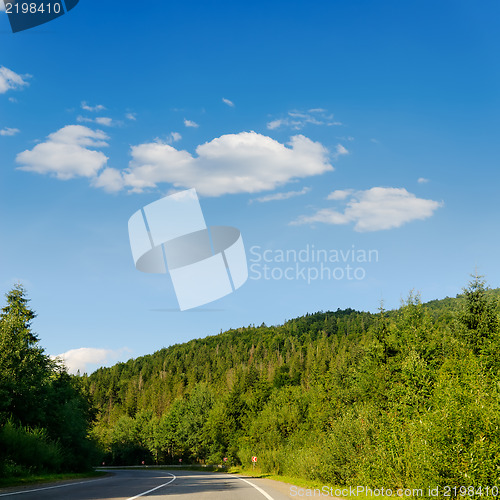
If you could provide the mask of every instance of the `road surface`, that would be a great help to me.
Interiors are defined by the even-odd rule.
[[[269,480],[215,473],[196,472],[183,470],[168,471],[162,470],[130,470],[111,470],[112,475],[103,478],[72,482],[28,486],[6,490],[0,490],[0,500],[8,499],[25,500],[134,500],[138,499],[173,500],[290,500],[286,486]]]

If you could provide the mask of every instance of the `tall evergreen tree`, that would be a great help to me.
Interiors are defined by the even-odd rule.
[[[31,323],[36,316],[35,312],[29,307],[29,300],[23,287],[19,284],[6,294],[7,304],[2,310],[0,316],[0,421],[4,422],[8,418],[12,417],[15,421],[24,425],[35,425],[44,420],[43,411],[47,385],[53,363],[38,344],[40,339],[32,332]]]

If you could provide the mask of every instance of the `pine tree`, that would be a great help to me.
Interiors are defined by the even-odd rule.
[[[469,283],[467,288],[464,288],[465,302],[462,310],[459,315],[459,334],[475,354],[479,354],[482,350],[485,344],[492,340],[498,333],[499,323],[496,311],[496,305],[488,295],[488,288],[483,277],[475,273]]]
[[[52,361],[38,345],[40,339],[32,332],[31,323],[36,316],[35,312],[29,308],[29,303],[24,288],[19,284],[6,294],[7,304],[2,310],[0,316],[0,421],[4,422],[9,417],[24,425],[35,425],[44,420],[43,410],[47,384],[51,373]]]

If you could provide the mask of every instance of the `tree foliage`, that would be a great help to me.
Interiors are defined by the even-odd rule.
[[[500,478],[500,421],[499,328],[497,306],[498,291],[489,290],[477,275],[460,296],[423,304],[413,292],[398,310],[369,314],[350,309],[309,314],[277,326],[249,326],[172,347],[98,371],[84,380],[100,412],[94,431],[108,455],[107,459],[119,463],[136,464],[139,450],[147,454],[140,457],[150,463],[174,463],[180,458],[194,462],[217,461],[227,456],[230,462],[249,465],[251,456],[258,455],[260,467],[266,472],[289,474],[333,484],[397,487],[431,487],[437,485],[494,485]],[[136,429],[126,444],[136,448],[137,456],[120,457],[113,452],[119,443],[110,433],[128,414],[127,427]]]
[[[89,467],[95,453],[94,446],[88,439],[89,425],[94,416],[89,397],[85,393],[80,379],[70,376],[62,366],[50,358],[39,345],[39,339],[32,329],[31,324],[36,315],[29,305],[29,300],[22,286],[18,285],[6,294],[7,302],[0,315],[0,472],[7,474],[23,474],[39,471],[81,470]]]

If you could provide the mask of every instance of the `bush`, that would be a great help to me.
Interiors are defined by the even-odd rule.
[[[29,473],[58,472],[61,470],[63,463],[63,454],[59,444],[48,439],[46,430],[37,428],[33,429],[26,427],[18,427],[14,425],[12,421],[8,421],[0,430],[0,450],[3,467],[3,472],[7,475],[25,475]]]

